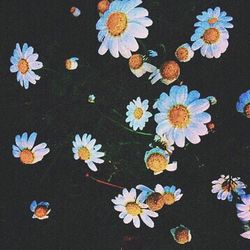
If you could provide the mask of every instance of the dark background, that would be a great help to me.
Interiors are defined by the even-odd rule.
[[[239,95],[250,87],[249,73],[249,1],[240,1],[228,0],[222,1],[196,0],[183,1],[165,0],[145,0],[142,6],[149,10],[150,16],[154,22],[148,38],[141,43],[140,52],[144,53],[143,49],[156,49],[161,55],[152,62],[158,66],[166,59],[174,59],[174,50],[183,43],[189,42],[194,30],[195,16],[209,7],[219,6],[234,18],[233,23],[235,27],[230,30],[229,49],[218,59],[207,59],[202,57],[198,51],[189,63],[181,64],[181,75],[177,83],[184,81],[190,89],[198,89],[203,97],[214,95],[218,100],[218,105],[211,107],[209,111],[216,126],[216,132],[203,137],[199,145],[190,145],[184,149],[175,149],[172,160],[178,160],[178,170],[173,173],[166,172],[158,176],[154,176],[145,167],[143,160],[144,154],[153,138],[146,136],[141,136],[123,129],[110,119],[118,120],[124,125],[126,106],[132,99],[138,96],[149,99],[151,106],[162,91],[168,92],[170,87],[159,83],[152,86],[145,76],[138,80],[129,70],[126,58],[114,59],[108,53],[101,57],[97,52],[99,46],[95,24],[98,19],[95,0],[70,1],[38,1],[0,0],[0,118],[0,158],[1,170],[0,177],[1,203],[0,207],[1,239],[0,248],[6,250],[26,250],[47,249],[58,250],[99,249],[119,249],[124,243],[124,236],[129,236],[131,240],[128,249],[190,249],[195,250],[250,249],[250,243],[238,235],[243,232],[240,222],[237,218],[234,203],[219,201],[211,191],[211,181],[219,178],[220,173],[241,176],[246,185],[250,183],[250,124],[248,119],[236,112],[235,105]],[[183,190],[184,196],[179,202],[160,211],[160,216],[155,219],[155,228],[151,229],[143,225],[139,229],[135,229],[132,224],[126,225],[119,218],[110,200],[121,191],[98,183],[84,177],[88,169],[84,163],[73,159],[72,143],[75,133],[91,133],[103,147],[106,154],[105,163],[99,166],[99,171],[91,176],[130,188],[140,183],[153,187],[158,183],[165,185],[175,185]],[[9,72],[10,60],[17,41],[21,44],[25,42],[34,47],[44,65],[43,69],[37,71],[42,79],[25,91],[16,81],[16,75]],[[38,132],[37,143],[46,142],[52,151],[40,162],[32,166],[24,166],[12,156],[11,148],[16,134],[26,132]],[[29,205],[33,199],[49,201],[52,209],[49,219],[44,221],[32,220]],[[191,229],[193,240],[185,246],[178,245],[172,238],[168,230],[182,223]],[[75,55],[80,58],[80,67],[74,72],[65,71],[64,60]],[[77,19],[68,12],[71,6],[78,6],[83,13]],[[152,118],[143,131],[154,133],[155,124]],[[97,96],[95,105],[89,104],[86,99],[91,92]],[[160,47],[161,42],[166,48],[166,54]],[[121,116],[114,113],[112,109],[117,110]]]

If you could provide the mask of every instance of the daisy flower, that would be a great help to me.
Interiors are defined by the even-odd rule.
[[[37,61],[38,57],[38,53],[33,53],[34,51],[33,47],[27,45],[29,44],[25,43],[24,42],[22,49],[20,47],[19,43],[17,43],[13,53],[13,56],[11,56],[10,61],[12,64],[10,67],[10,72],[12,73],[16,73],[17,71],[17,81],[21,83],[19,84],[26,89],[30,88],[29,87],[29,83],[36,84],[36,81],[40,79],[40,76],[36,75],[33,70],[36,70],[42,68],[43,66],[42,62]]]
[[[172,228],[170,231],[170,232],[172,235],[175,241],[179,244],[185,244],[191,241],[192,238],[191,233],[189,229],[183,225],[179,225],[181,226],[177,226],[176,228]]]
[[[100,18],[96,25],[96,29],[99,30],[98,37],[98,41],[102,43],[98,51],[99,55],[103,55],[109,50],[112,56],[118,58],[120,53],[123,57],[127,58],[131,58],[131,51],[134,52],[138,50],[139,48],[138,44],[135,38],[146,38],[148,35],[148,31],[147,27],[152,25],[152,20],[148,18],[148,11],[143,7],[135,8],[143,2],[140,0],[128,0],[122,1],[118,0],[114,0],[109,7]]]
[[[154,119],[158,124],[156,128],[156,133],[161,136],[166,135],[170,142],[174,142],[178,147],[185,147],[185,138],[187,138],[191,143],[196,144],[201,141],[200,136],[208,134],[207,128],[204,124],[211,121],[211,116],[204,111],[208,109],[210,105],[209,101],[205,98],[203,99],[199,99],[200,95],[198,91],[194,90],[188,93],[188,88],[184,85],[180,86],[173,86],[170,90],[170,94],[162,93],[159,98],[154,105],[154,108],[157,108],[160,112],[155,115]]]
[[[239,100],[236,104],[236,108],[238,112],[242,113],[248,118],[250,118],[250,90],[249,90],[245,92],[240,95]]]
[[[75,7],[71,7],[70,9],[70,13],[75,17],[77,17],[81,15],[81,10],[79,8]]]
[[[140,227],[140,218],[148,227],[152,228],[154,227],[154,223],[152,219],[149,217],[154,217],[152,218],[158,217],[158,213],[155,212],[148,209],[148,205],[147,205],[143,203],[139,202],[138,198],[136,198],[136,191],[133,187],[129,192],[126,188],[122,190],[122,195],[120,194],[111,201],[115,204],[114,209],[119,212],[120,212],[119,217],[120,218],[124,220],[122,221],[126,224],[130,223],[132,220],[135,227],[138,228]]]
[[[227,14],[225,11],[221,11],[220,7],[216,7],[214,10],[210,8],[206,11],[203,11],[201,15],[199,15],[196,17],[199,21],[194,24],[195,27],[201,27],[208,28],[212,25],[216,24],[221,27],[224,28],[233,28],[233,24],[229,23],[234,19],[230,16],[227,16]]]
[[[205,28],[201,27],[197,28],[191,38],[191,41],[194,42],[191,47],[193,51],[195,51],[199,49],[201,50],[201,55],[208,58],[214,58],[212,57],[218,58],[222,55],[221,54],[225,52],[228,46],[228,41],[229,35],[228,31],[224,28],[219,26],[218,24],[215,24],[210,27]]]
[[[168,85],[177,80],[180,74],[180,68],[178,64],[174,61],[166,61],[161,67],[160,69],[156,69],[149,77],[149,80],[151,80],[151,84],[155,84],[157,81],[161,80],[161,82],[167,85]]]
[[[250,231],[247,231],[241,234],[239,235],[242,237],[246,239],[250,239]]]
[[[100,148],[101,150],[102,145],[100,144],[95,145],[96,143],[96,139],[92,138],[93,137],[89,134],[84,133],[82,137],[82,139],[78,133],[75,137],[75,141],[73,141],[73,146],[72,150],[74,154],[74,159],[77,160],[79,159],[84,161],[92,171],[97,171],[97,167],[96,167],[95,163],[100,164],[104,162],[104,160],[100,158],[106,155],[102,152],[99,152]]]
[[[246,188],[246,186],[242,181],[241,182],[239,177],[235,177],[235,178],[228,175],[227,176],[223,175],[221,175],[221,177],[217,180],[212,181],[212,185],[213,184],[211,192],[213,193],[217,193],[217,199],[221,200],[225,200],[227,199],[230,203],[233,199],[233,193],[234,193],[240,196],[244,194],[246,193],[244,192],[246,191],[242,190]]]
[[[156,67],[145,61],[144,57],[142,55],[138,54],[135,54],[131,56],[129,60],[129,67],[131,71],[135,76],[139,78],[140,77],[146,73],[146,72],[150,72],[151,73],[156,70]]]
[[[97,10],[98,10],[100,16],[101,16],[103,15],[105,11],[109,9],[110,3],[108,0],[100,0],[102,1],[98,2],[97,6]]]
[[[88,102],[91,103],[95,103],[96,96],[94,94],[90,94],[88,97]]]
[[[50,149],[48,148],[46,143],[41,143],[35,146],[34,146],[37,135],[38,134],[34,132],[28,137],[27,131],[21,135],[16,135],[15,139],[16,145],[12,145],[12,153],[15,158],[20,158],[20,161],[24,164],[34,164],[42,160],[44,156],[50,152]]]
[[[43,202],[38,203],[34,200],[31,204],[30,206],[30,210],[34,213],[33,214],[32,218],[35,219],[43,220],[49,218],[48,214],[50,213],[51,209],[49,209],[49,203],[47,202],[41,201]]]
[[[237,214],[238,218],[239,218],[243,221],[246,222],[250,221],[250,196],[249,194],[247,195],[243,195],[242,194],[241,199],[243,203],[244,204],[240,203],[237,203],[236,206],[237,210]]]
[[[183,44],[176,49],[175,54],[176,58],[181,62],[187,62],[191,60],[192,57],[193,59],[194,53],[189,44],[188,43],[184,43],[186,44]]]
[[[147,168],[153,171],[154,175],[157,175],[163,172],[164,170],[171,171],[171,172],[176,170],[177,168],[177,162],[169,163],[170,159],[170,155],[165,151],[161,149],[156,147],[146,152],[144,157],[144,161],[145,163]]]
[[[76,62],[80,59],[76,57],[74,57],[67,59],[65,62],[65,68],[68,70],[75,70],[78,66],[78,62]]]
[[[127,104],[127,109],[128,111],[126,113],[127,117],[125,121],[130,124],[128,125],[134,129],[135,131],[139,128],[141,130],[144,128],[149,119],[152,115],[148,110],[147,112],[149,105],[148,106],[149,101],[147,99],[143,101],[142,102],[140,97],[137,97],[137,99],[130,102],[128,106]]]

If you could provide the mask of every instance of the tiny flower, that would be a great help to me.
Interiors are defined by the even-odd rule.
[[[71,7],[70,9],[70,13],[75,17],[76,17],[80,16],[81,12],[79,8],[75,7]]]
[[[95,164],[96,163],[100,164],[104,162],[104,160],[100,158],[106,155],[102,152],[99,152],[100,148],[101,150],[102,145],[100,144],[95,145],[96,141],[96,139],[90,139],[93,137],[89,134],[84,133],[82,137],[82,139],[78,133],[75,137],[75,141],[73,141],[73,146],[72,150],[74,154],[74,159],[77,160],[79,159],[85,162],[92,171],[97,171],[97,168]]]
[[[42,143],[37,145],[34,147],[35,142],[37,135],[37,133],[33,132],[28,138],[28,134],[26,132],[21,135],[17,135],[15,138],[16,145],[12,145],[12,152],[14,157],[16,158],[20,158],[20,161],[24,164],[34,164],[42,160],[44,156],[50,152],[50,149],[48,148],[46,143]]]
[[[239,235],[242,237],[246,239],[250,239],[250,231],[247,231],[241,234]]]
[[[50,213],[51,209],[49,209],[49,203],[47,202],[41,201],[43,202],[38,203],[34,200],[31,204],[30,206],[30,210],[34,213],[32,217],[33,219],[37,219],[42,220],[49,218],[48,214]]]
[[[127,109],[126,116],[127,114],[126,122],[130,124],[128,125],[134,129],[135,131],[139,128],[141,130],[144,128],[149,119],[152,115],[149,111],[147,111],[149,106],[148,104],[148,100],[141,101],[141,97],[137,97],[137,99],[130,102],[128,106],[127,104]]]
[[[95,100],[96,98],[94,94],[90,94],[88,97],[88,102],[91,103],[95,103]]]
[[[158,136],[160,135],[155,135],[154,140],[155,142],[159,142],[165,149],[169,154],[172,154],[174,150],[174,146],[171,146],[175,143],[174,142],[169,140],[166,136],[167,135]]]
[[[189,229],[183,225],[179,225],[181,226],[177,226],[176,228],[172,228],[170,231],[170,232],[172,235],[175,241],[180,244],[185,244],[191,241],[192,238],[191,233]]]
[[[132,0],[126,1],[114,0],[109,7],[99,19],[96,25],[96,29],[99,30],[98,37],[98,41],[102,43],[98,51],[99,55],[103,55],[109,50],[113,57],[118,58],[120,53],[125,58],[131,58],[131,53],[136,51],[140,48],[135,38],[143,39],[148,36],[148,31],[147,27],[151,26],[153,22],[147,17],[149,13],[146,9],[141,7],[137,8],[137,6],[141,4],[143,0]]]
[[[212,122],[211,122],[207,124],[207,127],[209,131],[210,132],[214,133],[215,131],[215,124]]]
[[[36,80],[40,80],[40,76],[36,74],[35,74],[33,70],[41,69],[43,67],[43,63],[36,60],[38,59],[38,53],[32,53],[34,52],[34,48],[30,46],[29,47],[27,43],[24,43],[22,49],[20,47],[19,43],[17,43],[13,53],[13,56],[11,56],[10,61],[12,64],[10,68],[10,72],[12,73],[16,73],[17,71],[17,81],[21,83],[19,84],[26,89],[30,88],[29,87],[29,83],[36,84]]]
[[[180,68],[178,64],[174,61],[166,61],[161,67],[160,69],[157,69],[150,75],[149,80],[151,80],[151,83],[154,84],[158,81],[161,80],[161,82],[167,85],[168,85],[177,80],[180,74]]]
[[[250,118],[250,90],[249,90],[245,92],[240,95],[239,100],[236,104],[236,108],[238,112],[242,113],[248,118]]]
[[[126,224],[130,223],[132,220],[135,227],[138,228],[140,227],[140,218],[148,227],[152,228],[154,227],[154,223],[152,219],[149,217],[154,217],[152,218],[158,217],[158,213],[155,212],[148,209],[148,205],[145,204],[140,202],[136,196],[136,191],[133,187],[129,192],[126,188],[122,190],[122,195],[120,194],[111,201],[115,204],[114,209],[119,212],[120,212],[119,217],[120,218],[124,220],[122,221]]]
[[[243,195],[242,194],[241,199],[243,203],[244,204],[240,203],[237,203],[236,206],[237,210],[237,214],[238,218],[239,218],[243,221],[246,222],[250,221],[250,196],[249,194],[247,195]]]
[[[135,54],[131,56],[129,60],[129,67],[132,73],[139,78],[140,77],[146,73],[146,72],[150,72],[151,73],[156,70],[156,67],[152,65],[149,63],[145,62],[145,61],[142,55],[138,54]]]
[[[209,101],[211,106],[212,105],[218,104],[217,103],[217,99],[213,96],[208,96],[207,98]]]
[[[76,57],[74,57],[67,59],[65,62],[65,66],[67,70],[75,70],[78,66],[78,62],[76,62],[80,59]]]
[[[200,136],[208,134],[207,128],[204,124],[211,121],[211,115],[203,111],[208,109],[210,105],[208,100],[206,98],[200,99],[200,94],[197,90],[190,91],[188,94],[188,89],[186,85],[179,86],[175,86],[171,87],[169,95],[165,93],[162,93],[159,98],[154,105],[154,108],[157,108],[160,112],[155,115],[154,119],[158,124],[156,128],[156,133],[161,136],[164,135],[167,137],[170,142],[174,142],[179,147],[185,147],[185,138],[187,138],[191,143],[196,144],[201,141]]]
[[[153,148],[145,153],[144,160],[145,163],[147,168],[153,171],[154,175],[160,174],[161,173],[165,170],[170,171],[175,171],[177,168],[177,162],[172,162],[174,163],[169,164],[170,157],[168,153],[165,151],[159,148]]]
[[[158,55],[157,51],[152,50],[148,50],[148,53],[149,57],[157,57]]]
[[[221,177],[217,180],[212,181],[212,185],[213,184],[211,192],[213,193],[217,193],[217,199],[221,200],[225,200],[227,199],[230,203],[233,199],[233,192],[238,195],[240,196],[244,194],[246,193],[244,192],[246,191],[242,190],[246,188],[246,185],[242,182],[241,182],[239,177],[235,177],[235,178],[228,175],[227,176],[223,175],[221,175]]]
[[[191,60],[192,57],[193,59],[194,53],[189,44],[187,43],[186,43],[180,46],[176,49],[175,54],[176,58],[181,62],[187,62]]]
[[[110,3],[108,0],[100,0],[102,1],[98,2],[97,6],[97,10],[98,10],[100,16],[104,14],[105,11],[109,9]]]

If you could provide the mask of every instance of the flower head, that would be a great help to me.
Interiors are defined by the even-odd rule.
[[[161,173],[165,170],[170,171],[175,171],[177,168],[177,162],[169,163],[170,158],[169,154],[165,151],[161,149],[156,147],[146,152],[144,157],[144,161],[146,165],[147,168],[153,171],[154,175],[160,174]]]
[[[75,17],[77,17],[81,15],[81,10],[79,8],[75,7],[71,7],[70,9],[70,13]]]
[[[237,214],[238,218],[239,218],[243,221],[246,222],[250,221],[250,196],[249,194],[247,195],[243,195],[242,194],[241,199],[243,203],[237,203],[236,206],[237,210]]]
[[[176,228],[172,228],[170,231],[170,232],[172,235],[175,241],[180,244],[185,244],[191,241],[192,238],[191,233],[189,229],[183,225],[179,225],[181,226],[177,226]]]
[[[222,200],[226,200],[226,199],[231,202],[233,199],[233,193],[234,193],[240,196],[244,194],[246,193],[244,192],[246,191],[242,190],[246,188],[246,186],[242,181],[241,182],[239,177],[232,177],[228,175],[227,176],[223,175],[221,175],[221,177],[217,180],[212,181],[212,185],[213,184],[211,192],[213,193],[217,193],[217,199]]]
[[[30,206],[30,210],[34,213],[33,214],[32,218],[34,219],[43,220],[49,218],[48,214],[50,213],[51,209],[49,209],[49,203],[47,202],[41,201],[43,202],[38,203],[34,200],[31,204]]]
[[[100,148],[101,150],[102,145],[100,144],[95,145],[96,143],[96,139],[92,138],[93,137],[89,134],[84,133],[82,137],[82,139],[78,133],[75,137],[75,141],[73,141],[73,146],[72,150],[74,154],[74,158],[75,160],[79,160],[79,159],[85,162],[92,171],[97,171],[97,167],[96,167],[95,163],[99,164],[104,162],[104,160],[100,158],[106,155],[102,152],[99,152]]]
[[[186,62],[190,61],[193,57],[194,56],[194,52],[193,51],[188,43],[186,43],[180,46],[176,49],[175,54],[176,58],[181,62]]]
[[[149,106],[148,104],[148,100],[141,101],[141,97],[137,97],[137,99],[130,102],[128,106],[127,104],[127,108],[126,117],[127,115],[126,122],[129,123],[130,128],[131,126],[135,132],[138,128],[141,130],[144,128],[149,119],[152,115],[149,111],[147,111]]]
[[[90,94],[88,97],[88,102],[91,103],[95,103],[95,100],[96,98],[94,94]]]
[[[131,58],[131,51],[134,52],[138,50],[139,48],[138,44],[135,38],[146,38],[148,35],[148,31],[147,27],[152,25],[152,20],[148,18],[148,12],[144,7],[136,8],[143,2],[140,0],[125,0],[127,1],[114,0],[109,6],[109,7],[99,19],[96,25],[96,29],[99,30],[98,36],[98,40],[102,43],[98,51],[99,55],[103,55],[109,50],[113,57],[118,58],[120,53],[123,57],[127,58]]]
[[[120,218],[124,220],[122,221],[126,224],[130,223],[132,220],[135,227],[138,228],[140,227],[140,219],[149,227],[153,228],[154,227],[154,223],[152,219],[149,217],[158,217],[157,213],[148,209],[148,205],[145,204],[140,202],[136,196],[136,191],[133,187],[129,192],[126,188],[122,190],[122,194],[120,194],[111,201],[115,204],[114,209],[119,212],[120,212],[119,217]]]
[[[15,139],[16,145],[12,145],[12,153],[15,158],[20,158],[20,161],[24,164],[31,165],[29,164],[34,164],[42,160],[44,156],[50,152],[50,149],[48,148],[46,143],[42,143],[35,146],[34,146],[37,135],[38,134],[34,132],[28,137],[27,131],[21,135],[16,135]]]
[[[245,92],[240,95],[239,100],[236,104],[236,108],[238,112],[242,113],[248,118],[250,118],[250,90],[249,90]]]
[[[200,95],[198,91],[194,90],[189,92],[187,86],[184,85],[180,86],[173,86],[170,90],[170,94],[162,93],[159,98],[154,105],[154,108],[157,108],[160,112],[155,115],[154,119],[158,124],[156,128],[156,133],[161,136],[164,135],[168,138],[170,142],[175,142],[177,146],[181,147],[185,147],[185,137],[192,143],[196,144],[200,142],[200,136],[205,135],[208,133],[207,127],[203,124],[211,121],[211,116],[204,111],[208,109],[210,105],[208,100],[206,98],[202,99],[199,99]]]
[[[36,70],[42,68],[43,66],[42,62],[37,61],[38,57],[38,53],[34,53],[34,48],[30,46],[29,47],[27,43],[24,43],[22,49],[20,47],[19,43],[17,43],[13,53],[13,56],[11,56],[10,61],[12,64],[10,68],[10,72],[12,73],[16,73],[17,71],[17,81],[21,83],[19,84],[26,89],[30,88],[29,87],[29,83],[36,84],[36,81],[40,79],[40,76],[36,75],[33,70]]]
[[[65,68],[68,70],[75,70],[78,66],[78,62],[76,62],[80,59],[76,57],[74,57],[67,59],[65,62]]]
[[[103,0],[99,1],[97,5],[97,9],[99,13],[100,16],[104,14],[104,12],[108,10],[110,5],[110,2],[107,0]]]

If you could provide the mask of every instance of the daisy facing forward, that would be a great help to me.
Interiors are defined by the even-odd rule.
[[[221,177],[217,180],[212,181],[212,185],[213,184],[211,192],[213,193],[217,193],[217,199],[221,200],[225,200],[227,199],[230,203],[233,199],[233,193],[234,193],[240,196],[245,194],[245,192],[246,191],[242,190],[246,188],[246,186],[242,181],[241,182],[239,177],[235,177],[235,178],[228,175],[227,176],[223,175],[221,175]]]
[[[29,164],[34,164],[42,160],[44,156],[50,152],[50,149],[48,148],[46,143],[41,143],[37,145],[34,147],[35,142],[37,135],[38,134],[34,132],[28,137],[27,131],[21,135],[17,135],[15,138],[16,145],[12,145],[12,152],[14,157],[16,158],[20,158],[20,161],[24,164],[31,165]]]
[[[19,43],[17,43],[13,53],[13,56],[11,56],[10,61],[12,64],[10,68],[10,72],[12,73],[16,73],[17,71],[17,81],[21,83],[19,84],[26,89],[30,88],[29,87],[29,83],[36,84],[36,81],[40,79],[39,75],[35,74],[33,70],[36,70],[42,68],[43,66],[42,62],[37,61],[38,57],[38,53],[34,53],[34,49],[26,43],[24,43],[22,49],[20,47]]]
[[[208,129],[204,124],[211,121],[211,116],[204,111],[208,109],[210,105],[209,101],[206,98],[200,99],[200,93],[195,90],[188,92],[187,86],[184,85],[180,86],[173,86],[170,90],[170,94],[162,93],[159,98],[154,105],[154,108],[157,108],[160,112],[155,115],[154,119],[158,124],[156,128],[156,133],[161,136],[166,135],[170,142],[174,142],[179,147],[185,147],[185,138],[187,138],[191,143],[196,144],[201,141],[200,136],[208,134]]]
[[[30,206],[30,210],[34,213],[32,217],[34,219],[42,220],[47,219],[49,218],[48,214],[50,213],[51,209],[49,209],[49,203],[47,202],[41,201],[43,202],[38,203],[34,200],[31,204]]]
[[[135,38],[146,38],[148,35],[148,31],[147,27],[152,25],[152,20],[148,18],[148,11],[143,7],[135,8],[143,2],[140,0],[128,0],[122,1],[118,0],[114,0],[100,18],[96,25],[96,29],[99,30],[98,37],[98,41],[102,43],[98,51],[99,55],[103,55],[109,50],[113,57],[118,58],[120,53],[123,57],[127,58],[131,58],[131,51],[134,52],[138,50],[139,48],[138,44]]]
[[[250,118],[250,90],[249,90],[245,92],[240,95],[239,100],[236,104],[236,108],[238,112],[242,113],[248,118]]]
[[[139,202],[138,198],[136,198],[136,191],[133,187],[129,192],[126,188],[122,190],[122,195],[120,194],[111,201],[115,204],[114,209],[119,212],[120,212],[119,217],[120,218],[124,220],[122,221],[126,224],[130,223],[132,220],[135,227],[138,228],[140,227],[140,218],[148,227],[152,228],[154,227],[154,223],[152,219],[149,217],[154,217],[152,218],[158,217],[158,213],[152,211],[148,209],[148,205],[147,205],[143,203]]]
[[[250,221],[250,196],[249,194],[247,195],[243,195],[242,194],[241,199],[243,203],[237,203],[236,206],[237,210],[237,214],[238,218],[244,222],[246,222]]]
[[[102,145],[100,144],[95,145],[96,143],[96,139],[92,138],[93,137],[89,134],[84,133],[82,137],[82,139],[78,133],[75,137],[75,141],[73,141],[73,146],[72,150],[74,154],[74,159],[77,160],[79,159],[84,161],[92,171],[97,171],[97,167],[96,167],[95,163],[100,164],[104,162],[104,160],[100,158],[106,155],[102,152],[99,152],[100,148],[101,150]]]
[[[142,55],[138,54],[133,54],[129,59],[129,67],[131,71],[135,76],[139,78],[140,77],[146,73],[146,72],[150,72],[150,73],[154,72],[157,68],[149,63],[145,61],[144,57]]]
[[[126,113],[127,117],[126,119],[126,123],[129,123],[129,126],[133,128],[134,132],[135,131],[139,128],[141,130],[144,128],[149,119],[152,115],[148,110],[147,112],[149,105],[148,106],[149,101],[147,99],[143,101],[142,102],[140,97],[137,97],[137,99],[130,102],[128,106],[127,104],[127,109],[128,111]]]
[[[181,62],[186,62],[190,61],[193,57],[194,56],[194,52],[193,51],[188,43],[184,43],[186,44],[183,44],[176,49],[175,54],[176,58]]]

